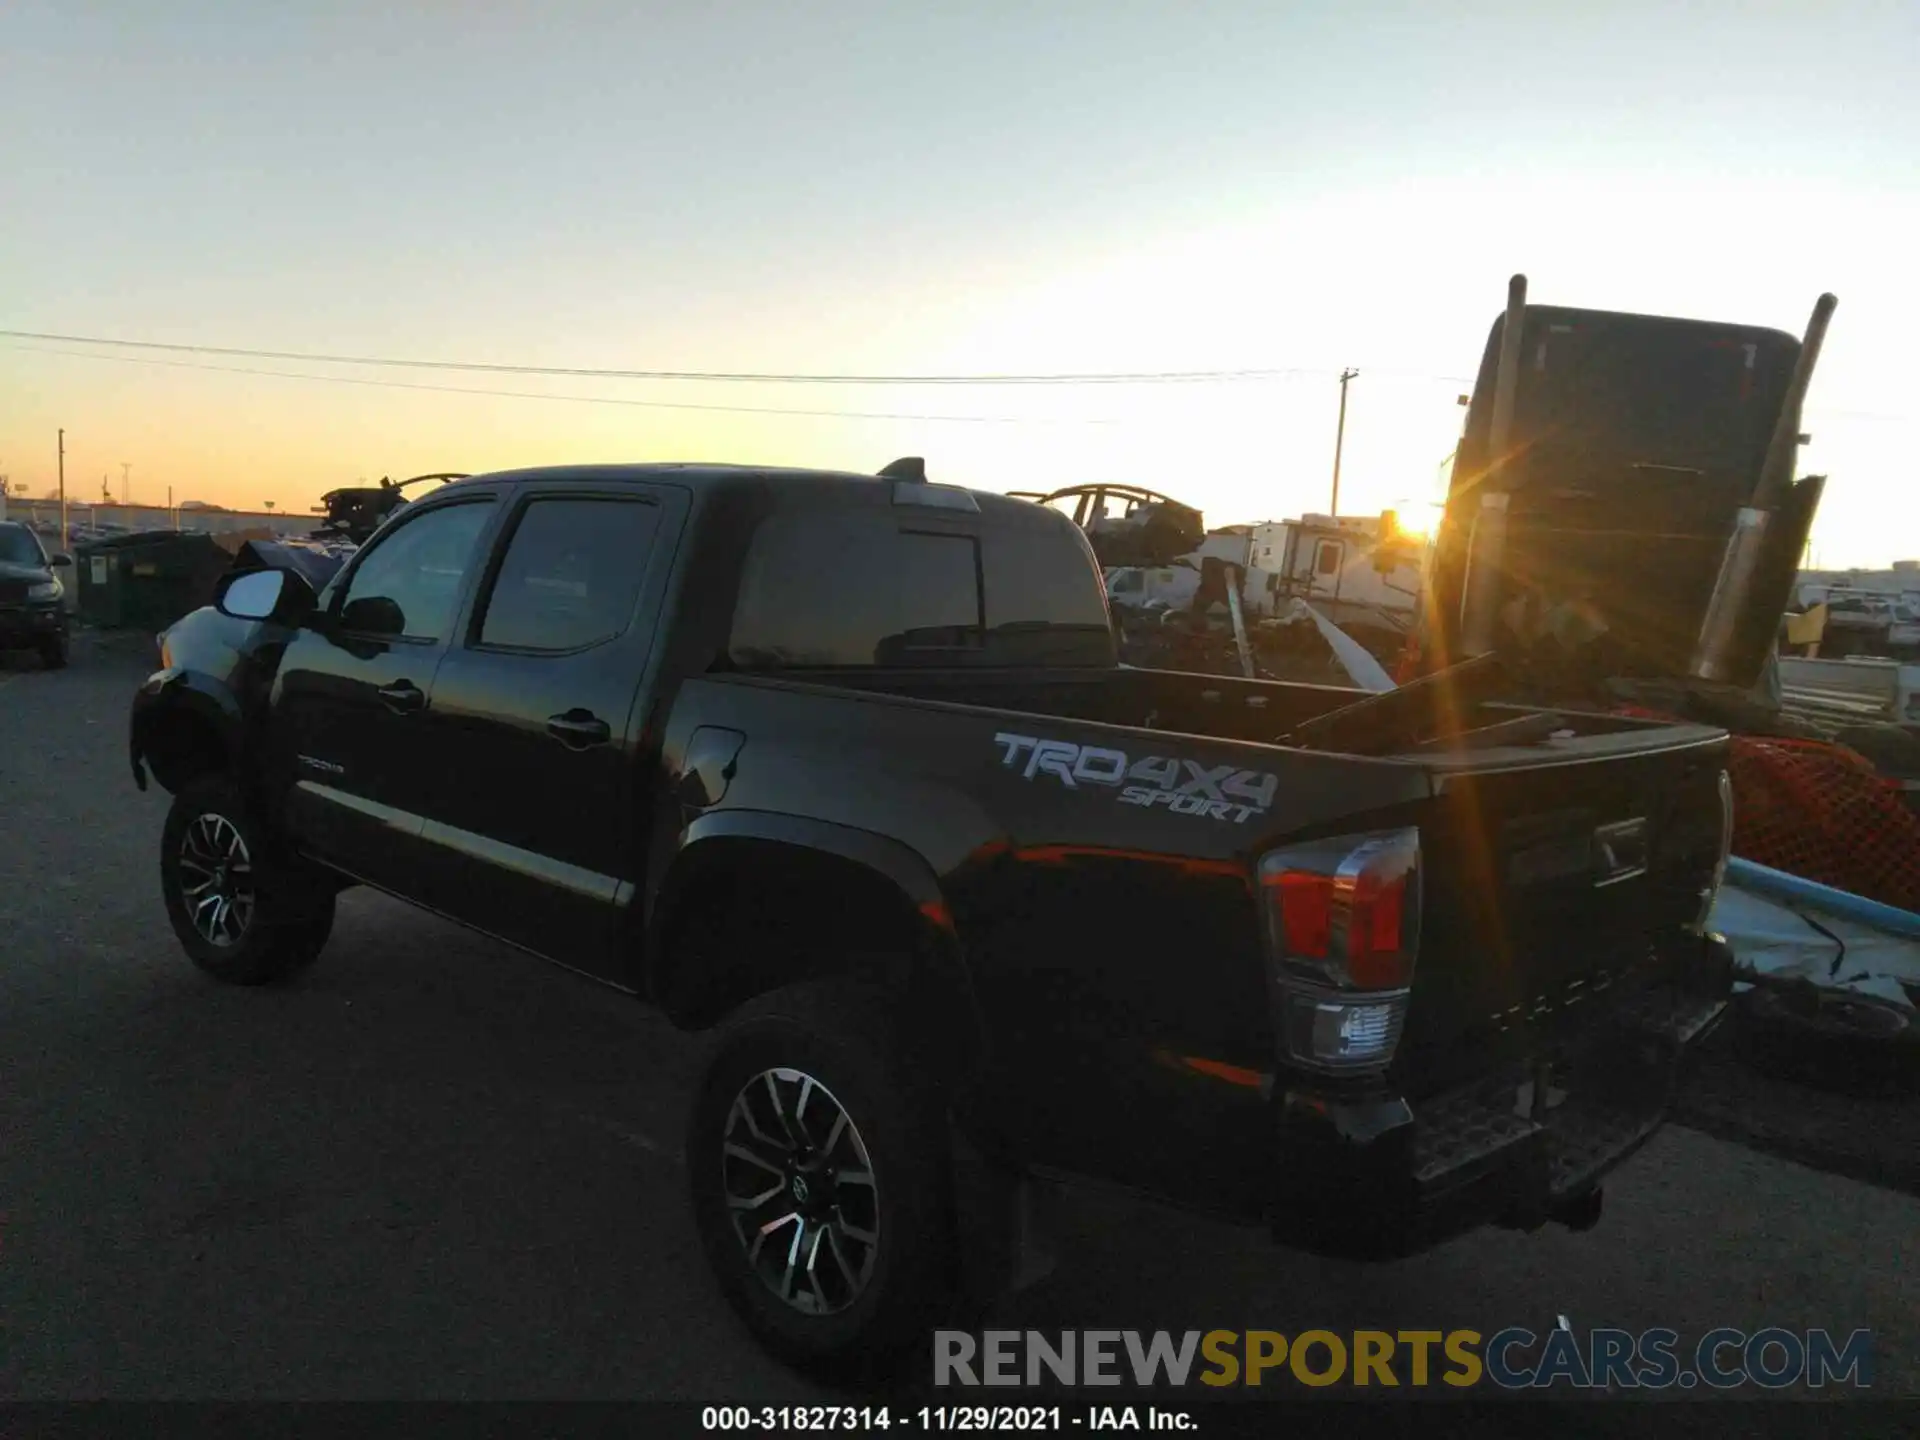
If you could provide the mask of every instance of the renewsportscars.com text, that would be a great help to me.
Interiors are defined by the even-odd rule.
[[[1687,1342],[1674,1330],[1554,1329],[1540,1333],[1516,1326],[1486,1335],[1473,1330],[1233,1331],[1140,1332],[1131,1330],[934,1332],[934,1383],[940,1387],[1097,1386],[1207,1386],[1496,1387],[1504,1389],[1688,1389],[1869,1387],[1872,1383],[1872,1335],[1865,1330],[1716,1329]]]

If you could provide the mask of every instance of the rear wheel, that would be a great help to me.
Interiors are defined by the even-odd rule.
[[[176,796],[163,829],[161,867],[163,896],[172,928],[195,965],[217,978],[232,984],[262,984],[285,978],[313,962],[329,937],[334,914],[334,890],[326,877],[283,856],[258,825],[237,786],[224,775],[193,782]]]
[[[777,1355],[803,1370],[840,1376],[883,1374],[947,1314],[954,1295],[954,1229],[945,1114],[907,1057],[898,1028],[864,990],[833,985],[804,985],[756,1000],[727,1026],[697,1095],[688,1134],[687,1159],[696,1220],[709,1262],[727,1299],[754,1334]]]

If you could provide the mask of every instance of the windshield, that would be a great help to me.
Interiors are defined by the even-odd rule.
[[[0,524],[0,563],[7,563],[43,567],[46,561],[37,540],[30,531],[17,524]]]

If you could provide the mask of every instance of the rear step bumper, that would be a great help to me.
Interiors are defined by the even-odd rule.
[[[1398,1099],[1339,1100],[1292,1091],[1280,1107],[1280,1155],[1268,1221],[1277,1240],[1299,1248],[1356,1259],[1386,1259],[1413,1254],[1484,1224],[1531,1230],[1553,1220],[1577,1225],[1587,1217],[1602,1179],[1656,1133],[1667,1117],[1686,1057],[1727,1013],[1732,957],[1717,937],[1704,942],[1710,954],[1685,988],[1670,983],[1647,988],[1550,1066],[1514,1065],[1414,1105]]]

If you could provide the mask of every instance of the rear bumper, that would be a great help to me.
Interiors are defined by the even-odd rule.
[[[1412,1254],[1484,1224],[1533,1229],[1595,1193],[1604,1178],[1657,1132],[1668,1116],[1686,1058],[1725,1016],[1732,980],[1731,955],[1717,938],[1702,942],[1704,964],[1681,966],[1689,979],[1649,985],[1574,1044],[1501,1068],[1456,1089],[1412,1103],[1400,1097],[1336,1098],[1296,1088],[1278,1096],[1279,1155],[1267,1218],[1277,1240],[1302,1248],[1352,1258],[1381,1259]]]

